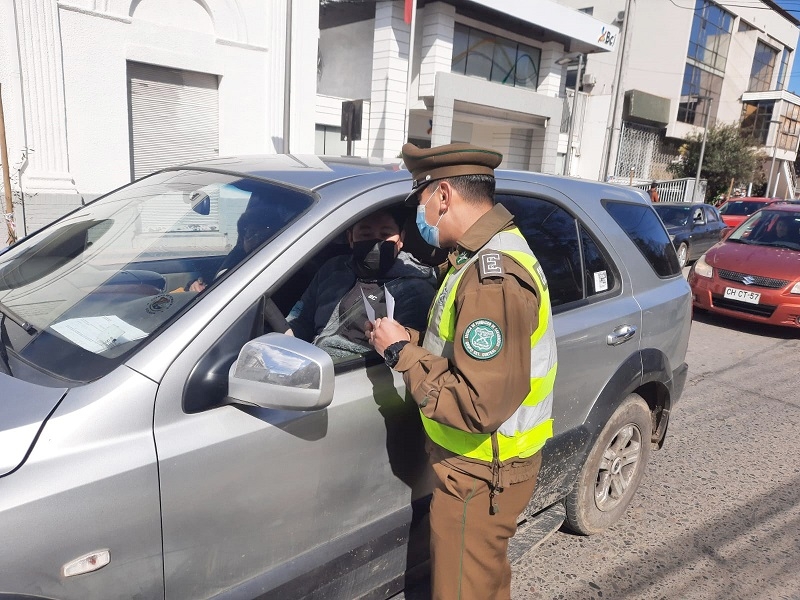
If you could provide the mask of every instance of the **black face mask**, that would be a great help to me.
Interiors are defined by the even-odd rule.
[[[395,242],[374,239],[355,242],[353,244],[353,260],[356,272],[360,278],[373,279],[378,278],[386,274],[393,264],[395,260],[395,254],[396,246]]]

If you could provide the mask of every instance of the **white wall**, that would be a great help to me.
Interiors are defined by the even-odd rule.
[[[317,40],[319,6],[317,0],[123,0],[33,0],[0,0],[0,73],[12,161],[27,148],[33,153],[51,151],[42,141],[58,135],[59,126],[66,130],[66,174],[56,173],[63,192],[70,188],[88,196],[102,193],[130,181],[130,148],[126,66],[131,61],[218,75],[219,81],[219,154],[273,153],[284,150],[284,131],[289,130],[291,152],[314,152],[314,122],[307,117],[315,108]],[[18,56],[19,30],[45,41],[54,51],[54,60]],[[291,70],[286,69],[287,6],[291,1],[293,42]],[[41,166],[36,165],[37,177],[28,184],[31,200],[47,190],[39,187]],[[290,73],[290,121],[284,118],[286,73]],[[42,111],[36,107],[42,97],[52,99],[57,110]],[[59,93],[64,94],[60,115],[57,102]],[[51,219],[64,212],[54,209]],[[26,130],[23,107],[28,113]]]
[[[324,29],[320,31],[319,47],[322,59],[322,74],[318,81],[317,94],[352,99],[369,99],[371,92],[372,78],[372,61],[373,41],[375,24],[374,18],[346,25]]]

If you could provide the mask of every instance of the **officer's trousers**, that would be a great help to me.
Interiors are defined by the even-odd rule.
[[[495,496],[495,503],[499,509],[496,514],[490,514],[490,487],[486,481],[453,469],[441,462],[433,463],[436,480],[430,511],[431,551],[431,578],[432,600],[510,600],[511,569],[507,554],[509,539],[515,534],[517,519],[531,498],[536,482],[536,477],[508,486]]]

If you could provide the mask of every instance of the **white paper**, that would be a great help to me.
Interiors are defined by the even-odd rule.
[[[395,305],[395,300],[389,290],[384,286],[386,305],[387,316],[390,320],[394,320],[393,317]]]
[[[594,275],[594,282],[595,292],[604,291],[608,289],[608,282],[607,273],[604,269],[603,271],[596,272],[592,275]]]
[[[146,337],[147,333],[129,324],[116,316],[100,316],[73,318],[55,324],[50,327],[61,335],[77,345],[91,352],[98,354],[121,344]]]
[[[370,323],[374,324],[376,316],[374,309],[367,299],[364,293],[363,288],[361,291],[364,305],[367,317]]]

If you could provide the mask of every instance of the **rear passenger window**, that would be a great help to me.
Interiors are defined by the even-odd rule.
[[[604,207],[635,244],[659,277],[666,277],[679,274],[681,270],[673,245],[662,223],[651,206],[611,201],[606,201]]]
[[[584,271],[586,295],[589,296],[604,292],[614,287],[615,281],[613,272],[610,268],[608,262],[595,241],[585,229],[583,225],[580,225],[581,239],[581,243],[584,260]]]
[[[547,279],[552,306],[556,307],[580,300],[612,289],[615,284],[614,274],[598,245],[574,216],[553,203],[542,199],[502,195],[497,195],[497,201],[508,209],[515,217],[515,221],[542,266]]]

